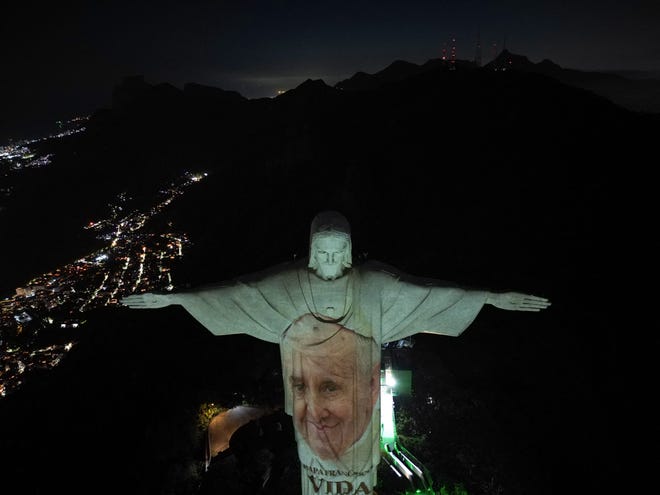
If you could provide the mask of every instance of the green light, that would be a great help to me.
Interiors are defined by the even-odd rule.
[[[382,427],[381,438],[381,444],[386,443],[393,443],[396,439],[396,430],[393,406],[393,399],[390,387],[381,387],[381,423]]]

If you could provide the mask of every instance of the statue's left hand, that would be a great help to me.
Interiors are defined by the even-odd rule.
[[[503,292],[501,293],[489,293],[486,303],[488,303],[500,309],[516,311],[530,311],[537,312],[550,306],[551,302],[547,299],[542,297],[516,292]]]

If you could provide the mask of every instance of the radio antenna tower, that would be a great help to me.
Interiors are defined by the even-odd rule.
[[[475,58],[475,63],[476,67],[481,67],[482,63],[482,54],[480,36],[480,30],[478,30],[477,37],[476,49]]]
[[[450,55],[450,70],[455,70],[456,68],[455,64],[456,62],[456,41],[455,37],[452,37],[452,43]]]

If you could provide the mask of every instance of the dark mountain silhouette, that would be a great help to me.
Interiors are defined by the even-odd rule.
[[[113,90],[112,97],[112,109],[119,112],[132,104],[146,104],[146,102],[160,98],[164,101],[173,99],[183,95],[192,100],[198,100],[206,104],[229,104],[247,100],[236,91],[227,91],[219,88],[193,83],[186,83],[182,91],[167,83],[159,84],[151,84],[146,82],[143,76],[132,76],[124,78]]]
[[[549,76],[569,85],[586,89],[605,97],[619,105],[634,111],[656,113],[660,113],[660,79],[634,79],[615,74],[592,71],[583,71],[572,69],[566,69],[547,59],[535,64],[526,57],[504,50],[492,61],[483,68],[493,70],[512,70],[542,74]]]
[[[248,100],[234,92],[188,84],[181,90],[167,84],[146,84],[139,76],[119,84],[111,107],[94,113],[84,133],[42,143],[41,152],[54,152],[53,164],[16,179],[16,201],[0,214],[1,229],[21,242],[2,242],[2,257],[14,261],[3,281],[11,287],[69,260],[93,244],[79,234],[80,227],[120,191],[144,197],[184,170],[206,170],[210,175],[193,192],[178,198],[158,221],[188,232],[194,246],[173,275],[180,287],[224,280],[307,255],[309,221],[321,209],[341,210],[352,223],[355,260],[378,259],[408,272],[474,286],[526,291],[549,297],[554,305],[542,314],[524,314],[485,309],[460,339],[418,335],[414,349],[412,397],[400,406],[405,433],[420,447],[413,453],[430,468],[437,482],[462,483],[471,495],[548,495],[561,492],[610,493],[620,473],[618,402],[621,327],[615,325],[612,314],[629,273],[641,273],[646,258],[632,219],[649,226],[651,190],[646,164],[659,129],[658,116],[634,113],[594,93],[532,70],[484,70],[430,62],[421,67],[399,61],[375,76],[357,75],[336,88],[312,79],[275,98]],[[201,402],[275,404],[281,397],[278,347],[243,336],[213,337],[177,306],[149,313],[115,308],[90,313],[80,343],[57,369],[0,402],[3,480],[33,494],[59,488],[69,493],[199,493],[200,484],[213,492],[242,493],[233,465],[215,466],[206,478],[200,467],[203,451],[195,416]],[[290,471],[281,486],[295,493],[297,476]],[[559,70],[545,61],[544,71]]]
[[[357,90],[374,89],[384,84],[398,82],[426,72],[441,69],[447,70],[461,68],[462,70],[476,68],[475,64],[469,61],[459,60],[454,61],[438,59],[432,59],[421,65],[401,60],[397,60],[384,69],[374,74],[368,74],[364,72],[358,72],[348,79],[336,83],[335,87],[339,89],[348,90]]]
[[[505,49],[493,60],[480,69],[488,71],[503,71],[510,70],[538,74],[554,78],[565,84],[591,91],[610,100],[616,104],[633,111],[653,113],[660,113],[660,80],[652,78],[627,77],[623,75],[605,72],[585,71],[564,68],[550,60],[545,59],[538,63],[531,62],[526,56],[513,53]],[[379,72],[372,74],[358,72],[348,79],[336,83],[334,87],[345,90],[359,90],[374,89],[385,84],[396,82],[431,71],[443,70],[473,70],[478,68],[474,62],[463,60],[454,60],[432,59],[421,65],[399,60]]]

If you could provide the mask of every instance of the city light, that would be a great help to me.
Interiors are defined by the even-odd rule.
[[[107,218],[89,221],[80,228],[90,231],[107,246],[70,263],[37,276],[17,288],[15,294],[0,300],[0,396],[5,397],[20,386],[33,370],[54,368],[75,344],[75,340],[55,345],[42,345],[40,336],[46,336],[55,332],[79,331],[86,322],[80,314],[100,307],[117,305],[119,300],[130,293],[157,290],[175,290],[171,264],[183,257],[190,242],[185,233],[172,230],[171,222],[162,231],[146,227],[149,220],[163,213],[168,205],[187,191],[188,187],[199,182],[209,175],[205,172],[187,172],[166,186],[145,210],[131,209],[129,205],[130,198],[126,192],[120,192],[108,206],[110,213]],[[39,156],[30,148],[34,140],[0,148],[0,168],[17,173],[26,168],[43,166],[50,162],[51,155]],[[10,187],[1,190],[4,195],[13,193]]]

